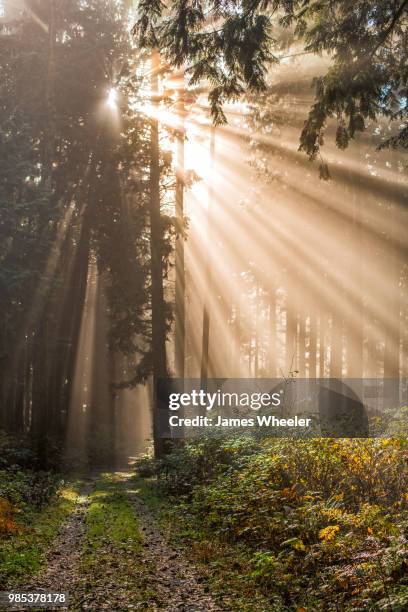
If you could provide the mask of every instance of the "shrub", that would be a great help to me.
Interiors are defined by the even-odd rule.
[[[165,488],[169,493],[177,495],[187,495],[192,493],[194,487],[199,484],[209,483],[219,475],[224,473],[230,469],[238,469],[245,464],[246,459],[258,451],[260,447],[256,439],[247,434],[236,438],[229,437],[224,434],[202,436],[199,440],[187,443],[184,447],[175,449],[159,463],[159,473]]]
[[[143,478],[148,478],[157,475],[159,471],[159,462],[153,458],[151,454],[146,454],[139,457],[135,463],[135,468],[138,475]]]
[[[13,469],[0,471],[0,496],[8,500],[14,505],[18,506],[29,505],[40,508],[54,497],[61,482],[60,478],[54,472],[43,471],[37,472],[30,470]]]
[[[386,439],[318,439],[298,441],[284,439],[256,440],[246,437],[233,440],[221,436],[207,438],[190,443],[170,455],[162,464],[162,477],[167,491],[179,497],[184,512],[188,511],[206,535],[237,546],[237,550],[245,549],[250,558],[251,575],[265,595],[279,596],[282,609],[328,610],[405,609],[408,604],[408,586],[406,579],[408,564],[408,548],[407,441]]]
[[[0,469],[12,466],[29,467],[35,463],[35,454],[29,441],[24,436],[12,436],[0,430]]]

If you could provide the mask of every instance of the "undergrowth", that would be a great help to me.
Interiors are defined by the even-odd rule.
[[[221,591],[232,594],[228,605],[233,609],[257,610],[262,605],[257,598],[266,598],[270,610],[385,610],[402,611],[408,607],[408,545],[407,442],[403,440],[379,439],[317,439],[305,441],[256,439],[246,436],[234,439],[219,436],[201,439],[173,452],[157,466],[159,477],[155,492],[152,484],[145,488],[147,496],[164,495],[166,500],[162,516],[167,516],[166,523],[176,539],[181,538],[195,559],[208,568],[208,579]]]
[[[51,470],[39,470],[31,441],[23,437],[13,437],[0,431],[0,588],[4,588],[8,585],[16,586],[22,584],[41,569],[45,562],[45,552],[57,534],[61,524],[72,511],[76,502],[78,483],[67,485],[59,474]]]

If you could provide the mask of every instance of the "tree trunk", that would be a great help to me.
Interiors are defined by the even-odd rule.
[[[210,239],[212,228],[213,184],[210,181],[209,190],[207,220],[207,247],[205,273],[204,275],[205,283],[204,292],[205,292],[203,312],[202,342],[201,361],[201,371],[200,376],[203,386],[208,378],[209,368],[209,353],[210,323],[209,302],[212,283],[212,260],[210,246]],[[210,152],[211,166],[213,169],[215,154],[215,127],[211,125],[210,140]]]
[[[309,342],[308,349],[309,357],[308,372],[309,378],[317,378],[317,372],[316,368],[317,364],[316,353],[316,342],[317,338],[316,329],[316,315],[314,310],[310,310],[309,325],[310,325],[309,332]]]
[[[235,290],[235,308],[234,327],[233,358],[233,367],[232,376],[240,378],[241,368],[241,301],[241,297],[239,285],[239,280],[237,280]]]
[[[285,364],[285,376],[289,377],[294,374],[297,368],[296,341],[297,324],[293,297],[293,293],[291,289],[287,289],[286,314],[286,321]]]
[[[363,377],[363,350],[364,328],[363,285],[362,260],[363,237],[362,214],[361,205],[362,199],[355,189],[353,184],[351,184],[353,208],[352,248],[354,253],[354,283],[357,294],[351,301],[351,307],[350,318],[352,323],[350,331],[351,336],[349,344],[350,348],[349,362],[350,366],[349,371],[349,376],[360,379]]]
[[[150,149],[150,194],[149,209],[150,231],[151,282],[152,330],[153,394],[153,432],[155,455],[159,459],[165,452],[165,443],[161,435],[159,422],[160,414],[160,406],[157,394],[157,384],[159,379],[166,378],[167,374],[166,347],[166,332],[163,275],[163,231],[161,215],[160,188],[159,130],[157,114],[155,111],[151,120]],[[157,112],[158,108],[158,74],[160,67],[160,60],[158,51],[153,49],[152,56],[151,78],[152,106]]]
[[[276,356],[277,352],[276,339],[276,294],[275,287],[272,287],[269,292],[269,376],[275,379],[277,372],[277,361]]]
[[[184,121],[185,105],[184,98],[185,94],[184,83],[184,72],[182,72],[183,85],[179,91],[179,96],[176,110],[179,123],[177,138],[176,183],[176,192],[175,196],[176,202],[175,207],[177,230],[175,252],[175,269],[176,273],[175,282],[175,372],[177,377],[184,378],[185,364],[185,279],[184,234],[184,143],[185,139],[184,128]]]
[[[56,32],[56,8],[55,4],[56,0],[49,0],[48,40],[47,78],[46,83],[46,93],[47,123],[45,127],[46,138],[45,141],[45,177],[51,187],[53,164],[55,156],[56,122],[55,93],[55,83],[56,69],[55,54]]]
[[[332,316],[330,351],[330,368],[329,372],[330,378],[341,378],[342,374],[342,322],[339,312],[334,312]]]
[[[399,245],[392,244],[391,238],[388,242],[387,254],[385,259],[387,278],[387,294],[388,301],[387,310],[388,320],[385,325],[384,368],[384,393],[385,399],[389,407],[395,408],[399,400],[399,364],[400,342],[400,310],[401,300],[399,283],[400,279]],[[395,218],[395,211],[391,211],[390,218]]]
[[[325,378],[325,366],[326,344],[326,321],[327,317],[326,313],[323,308],[320,313],[319,330],[319,378]]]

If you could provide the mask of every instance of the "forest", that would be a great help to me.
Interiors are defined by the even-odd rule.
[[[24,593],[65,593],[62,601],[36,599],[42,608],[75,610],[294,611],[406,610],[408,603],[408,241],[408,1],[393,0],[0,0],[0,591],[15,593],[15,599],[0,599],[0,609],[36,609]],[[225,384],[274,384],[333,380],[364,387],[365,434],[359,428],[336,436],[318,428],[306,439],[241,428],[202,432],[175,439],[163,433],[160,385],[165,379],[215,390]]]

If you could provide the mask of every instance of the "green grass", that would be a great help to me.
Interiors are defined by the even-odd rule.
[[[46,551],[56,536],[60,526],[73,510],[77,501],[79,484],[78,482],[62,488],[57,496],[51,503],[40,510],[35,510],[27,505],[16,518],[19,532],[0,542],[0,584],[2,588],[7,584],[17,586],[25,582],[43,567],[46,559]]]
[[[87,543],[95,555],[104,544],[109,543],[120,549],[137,553],[141,550],[141,538],[135,513],[123,487],[120,477],[114,474],[104,474],[97,483],[94,491],[90,496],[90,503],[86,517],[87,535]]]
[[[73,610],[82,609],[84,601],[90,600],[97,610],[110,601],[114,593],[113,609],[125,609],[126,602],[147,602],[154,595],[149,585],[149,572],[154,571],[143,559],[143,543],[135,511],[126,491],[127,484],[122,475],[108,473],[100,475],[90,496],[90,502],[86,516],[86,531],[80,567],[81,592],[75,595],[72,602]]]
[[[169,508],[169,502],[167,497],[161,494],[157,478],[155,477],[147,478],[137,477],[133,476],[131,481],[143,501],[147,506],[155,515],[156,519],[160,519],[163,524],[163,516]]]

